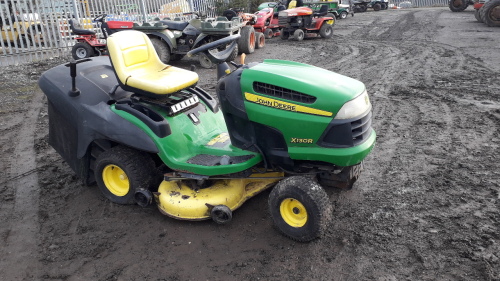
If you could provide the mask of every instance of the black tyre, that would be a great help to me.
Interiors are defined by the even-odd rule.
[[[214,67],[214,64],[212,62],[204,52],[200,52],[199,54],[198,52],[198,56],[200,64],[203,68],[209,69]]]
[[[150,38],[152,43],[159,58],[163,63],[167,64],[170,62],[171,58],[171,52],[169,47],[166,42],[160,39],[161,38],[152,37],[154,38]]]
[[[94,170],[97,184],[104,197],[115,203],[122,204],[135,204],[135,193],[139,190],[148,190],[155,181],[154,175],[156,171],[153,160],[145,153],[123,146],[116,146],[98,155],[96,161]]]
[[[255,45],[255,49],[260,49],[264,47],[265,45],[265,38],[264,34],[260,32],[256,32],[256,38]]]
[[[386,3],[380,3],[381,7],[381,10],[385,10],[388,9],[388,4]]]
[[[346,11],[344,11],[340,13],[339,17],[340,19],[344,19],[347,18],[348,14]]]
[[[482,23],[483,21],[481,18],[480,13],[480,9],[476,9],[474,13],[474,15],[477,21]]]
[[[217,205],[212,208],[211,213],[211,217],[213,221],[214,221],[218,224],[225,224],[229,223],[232,219],[232,211],[227,206],[223,205]]]
[[[274,33],[272,29],[271,28],[267,28],[264,32],[265,39],[271,39],[274,35]]]
[[[72,49],[72,56],[75,60],[82,59],[94,56],[94,50],[92,46],[85,42],[79,42],[75,44]]]
[[[242,53],[250,54],[254,52],[255,50],[255,45],[256,37],[254,28],[252,26],[246,25],[241,28],[240,33],[241,37],[238,40],[238,44],[239,52]]]
[[[183,54],[172,54],[170,60],[171,61],[178,61],[182,59],[185,55]]]
[[[304,177],[298,176],[293,176],[285,179],[279,182],[273,189],[270,194],[268,203],[271,216],[276,227],[282,234],[294,240],[302,242],[310,241],[321,236],[326,229],[332,215],[332,207],[329,202],[329,198],[323,188],[313,181]]]
[[[460,12],[465,10],[468,6],[468,0],[450,0],[449,3],[449,9],[454,12]]]
[[[372,6],[372,7],[374,11],[380,11],[381,10],[381,6],[380,3],[377,3]]]
[[[326,38],[327,39],[332,38],[333,34],[333,26],[328,24],[325,21],[321,27],[319,33],[322,38]]]
[[[305,35],[304,31],[300,29],[298,29],[294,31],[293,35],[293,39],[298,41],[302,41],[304,39]]]
[[[238,47],[238,45],[236,45],[232,53],[231,54],[226,60],[228,62],[234,61],[237,56],[239,52]]]
[[[353,188],[354,184],[360,176],[363,169],[363,163],[361,163],[356,165],[343,168],[341,172],[336,174],[329,172],[322,172],[318,174],[317,178],[320,185],[327,188],[344,189],[348,190]]]
[[[359,5],[359,8],[360,12],[366,12],[367,8],[367,6],[365,5]]]
[[[281,29],[280,34],[280,38],[283,40],[288,40],[290,35],[290,33],[286,31],[283,30],[285,29]]]
[[[483,12],[482,19],[485,24],[491,27],[499,27],[500,25],[500,0],[491,0],[487,2],[486,2],[483,7],[484,7]]]

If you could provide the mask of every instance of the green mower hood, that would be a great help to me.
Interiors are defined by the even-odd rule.
[[[276,86],[294,90],[294,91],[315,97],[315,102],[311,103],[305,103],[303,104],[316,109],[333,113],[333,117],[346,102],[353,99],[365,91],[365,85],[361,82],[352,78],[317,67],[306,64],[288,61],[278,60],[264,60],[264,62],[244,71],[242,77],[242,90],[245,92],[254,92],[254,82],[264,82]]]

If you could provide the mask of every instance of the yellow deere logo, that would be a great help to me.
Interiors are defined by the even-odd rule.
[[[274,108],[288,111],[297,112],[315,115],[326,116],[330,116],[334,115],[330,112],[321,110],[300,105],[282,101],[274,99],[253,94],[245,92],[245,96],[246,100],[255,103]]]

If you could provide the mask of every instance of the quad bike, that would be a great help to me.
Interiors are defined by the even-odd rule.
[[[319,11],[314,11],[308,7],[301,7],[279,11],[279,25],[282,27],[280,37],[284,40],[288,39],[292,35],[294,40],[300,41],[302,40],[307,36],[317,36],[318,34],[323,38],[331,38],[333,35],[334,16],[328,13],[328,5],[322,5]]]
[[[189,51],[203,45],[234,34],[238,34],[244,24],[237,19],[229,21],[226,17],[206,18],[202,13],[192,12],[183,15],[194,15],[194,17],[188,21],[182,21],[178,19],[171,20],[167,19],[159,21],[165,27],[164,31],[159,32],[158,29],[163,27],[156,24],[156,27],[147,28],[135,27],[134,29],[140,30],[148,34],[152,41],[159,55],[161,60],[165,63],[183,58]],[[198,56],[201,66],[205,68],[213,68],[213,63],[201,52]],[[246,51],[245,46],[254,45],[256,42],[245,42],[240,45],[240,49]],[[228,60],[232,60],[238,55],[238,49],[235,49]]]
[[[253,26],[256,32],[260,32],[264,34],[265,39],[270,39],[273,37],[280,35],[280,28],[278,20],[278,15],[279,11],[287,10],[281,0],[276,2],[271,2],[264,5],[259,6],[259,10],[254,14],[257,16],[257,20]]]
[[[70,28],[73,34],[78,36],[74,39],[78,42],[72,47],[72,56],[75,60],[102,55],[107,55],[106,37],[116,32],[128,29],[132,29],[133,25],[133,22],[121,21],[105,21],[107,14],[102,14],[93,19],[94,22],[97,22],[103,35],[103,38],[97,37],[96,32],[92,30],[80,29],[78,24],[71,20],[69,22]]]
[[[95,57],[75,61],[55,67],[43,73],[38,84],[48,99],[49,143],[87,185],[96,183],[105,198],[115,203],[146,206],[154,201],[162,214],[182,220],[200,220],[211,219],[221,224],[230,222],[233,212],[247,200],[265,189],[273,187],[269,197],[269,209],[274,223],[283,234],[297,241],[309,241],[318,237],[324,232],[332,215],[331,205],[323,187],[351,187],[360,175],[363,159],[371,152],[377,136],[371,126],[371,104],[364,84],[354,79],[306,64],[277,60],[265,60],[261,63],[239,64],[232,62],[234,70],[225,62],[235,47],[239,35],[229,36],[190,51],[188,57],[203,51],[217,66],[216,99],[197,85],[198,73],[164,64],[160,61],[148,35],[132,30],[115,33],[108,38],[109,57]],[[217,47],[229,45],[228,49],[217,52]]]
[[[471,0],[449,0],[449,9],[454,12],[461,12],[465,10],[469,5],[473,5],[475,1]]]

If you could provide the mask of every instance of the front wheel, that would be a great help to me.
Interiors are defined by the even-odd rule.
[[[481,19],[480,10],[478,9],[476,9],[474,13],[474,15],[477,21],[482,23],[484,21]]]
[[[374,11],[380,11],[381,9],[381,5],[379,3],[375,3],[377,4],[374,4],[372,8],[373,8]]]
[[[271,39],[274,35],[274,33],[272,29],[271,28],[267,28],[264,32],[265,39]]]
[[[319,237],[323,234],[327,227],[332,215],[332,209],[327,195],[323,188],[313,181],[304,177],[298,176],[293,176],[285,179],[278,183],[273,189],[270,194],[268,203],[271,216],[276,227],[282,234],[294,240],[302,242],[307,242]]]
[[[94,56],[94,50],[92,46],[85,42],[79,42],[75,44],[72,49],[72,57],[76,60],[87,58]]]
[[[324,38],[330,39],[333,35],[333,26],[326,23],[324,23],[321,27],[319,32],[321,37]]]
[[[136,192],[142,190],[148,190],[154,182],[154,174],[155,168],[153,160],[145,153],[123,146],[116,146],[103,152],[97,157],[94,170],[97,184],[104,197],[117,204],[136,204],[135,196]]]
[[[293,34],[293,38],[298,41],[302,41],[304,39],[305,35],[304,31],[300,29],[296,29],[298,30],[295,30]]]
[[[168,64],[171,59],[171,56],[170,49],[166,42],[158,38],[150,38],[152,44],[159,58],[163,63]]]
[[[342,19],[343,19],[347,18],[348,14],[346,11],[344,11],[340,13],[339,17]]]

